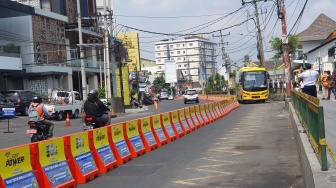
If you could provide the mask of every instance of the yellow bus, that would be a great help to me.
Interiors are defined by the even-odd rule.
[[[244,103],[248,101],[252,101],[265,103],[265,102],[268,98],[268,81],[269,75],[265,68],[261,67],[243,67],[237,72],[236,77],[236,91],[237,99],[239,103]]]

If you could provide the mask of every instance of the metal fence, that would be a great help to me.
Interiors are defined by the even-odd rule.
[[[316,98],[303,93],[292,89],[291,92],[291,97],[292,103],[299,118],[306,131],[310,141],[317,155],[321,165],[321,170],[324,171],[328,170],[327,163],[326,145],[327,146],[325,135],[324,114],[323,108],[320,104],[319,99]]]

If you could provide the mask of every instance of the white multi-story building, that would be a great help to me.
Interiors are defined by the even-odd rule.
[[[201,36],[192,36],[179,40],[170,39],[160,41],[155,43],[155,59],[157,67],[158,73],[165,73],[165,60],[172,60],[176,62],[176,69],[181,70],[184,77],[188,80],[194,82],[200,82],[203,77],[205,81],[210,76],[215,76],[217,68],[216,55],[216,43],[212,42],[208,39]]]

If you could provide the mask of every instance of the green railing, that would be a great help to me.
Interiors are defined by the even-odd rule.
[[[325,137],[324,114],[322,105],[321,107],[318,98],[313,97],[292,89],[291,92],[291,97],[292,103],[299,118],[306,131],[310,141],[319,159],[321,166],[321,170],[324,171],[328,170],[327,163],[326,145],[327,145]]]

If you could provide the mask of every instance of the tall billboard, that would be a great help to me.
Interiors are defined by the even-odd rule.
[[[123,41],[123,44],[127,50],[128,54],[127,65],[129,68],[129,69],[130,72],[135,71],[140,71],[140,59],[139,46],[138,33],[136,32],[124,32],[118,34],[117,37],[118,38]]]
[[[175,61],[167,60],[165,60],[165,82],[168,83],[177,83],[177,78],[176,63]]]
[[[123,90],[124,104],[126,105],[130,105],[130,94],[128,77],[129,77],[128,67],[124,66],[123,68],[122,66],[122,80]],[[121,90],[120,79],[119,68],[117,68],[116,71],[116,81],[117,93],[117,97],[121,97]]]

